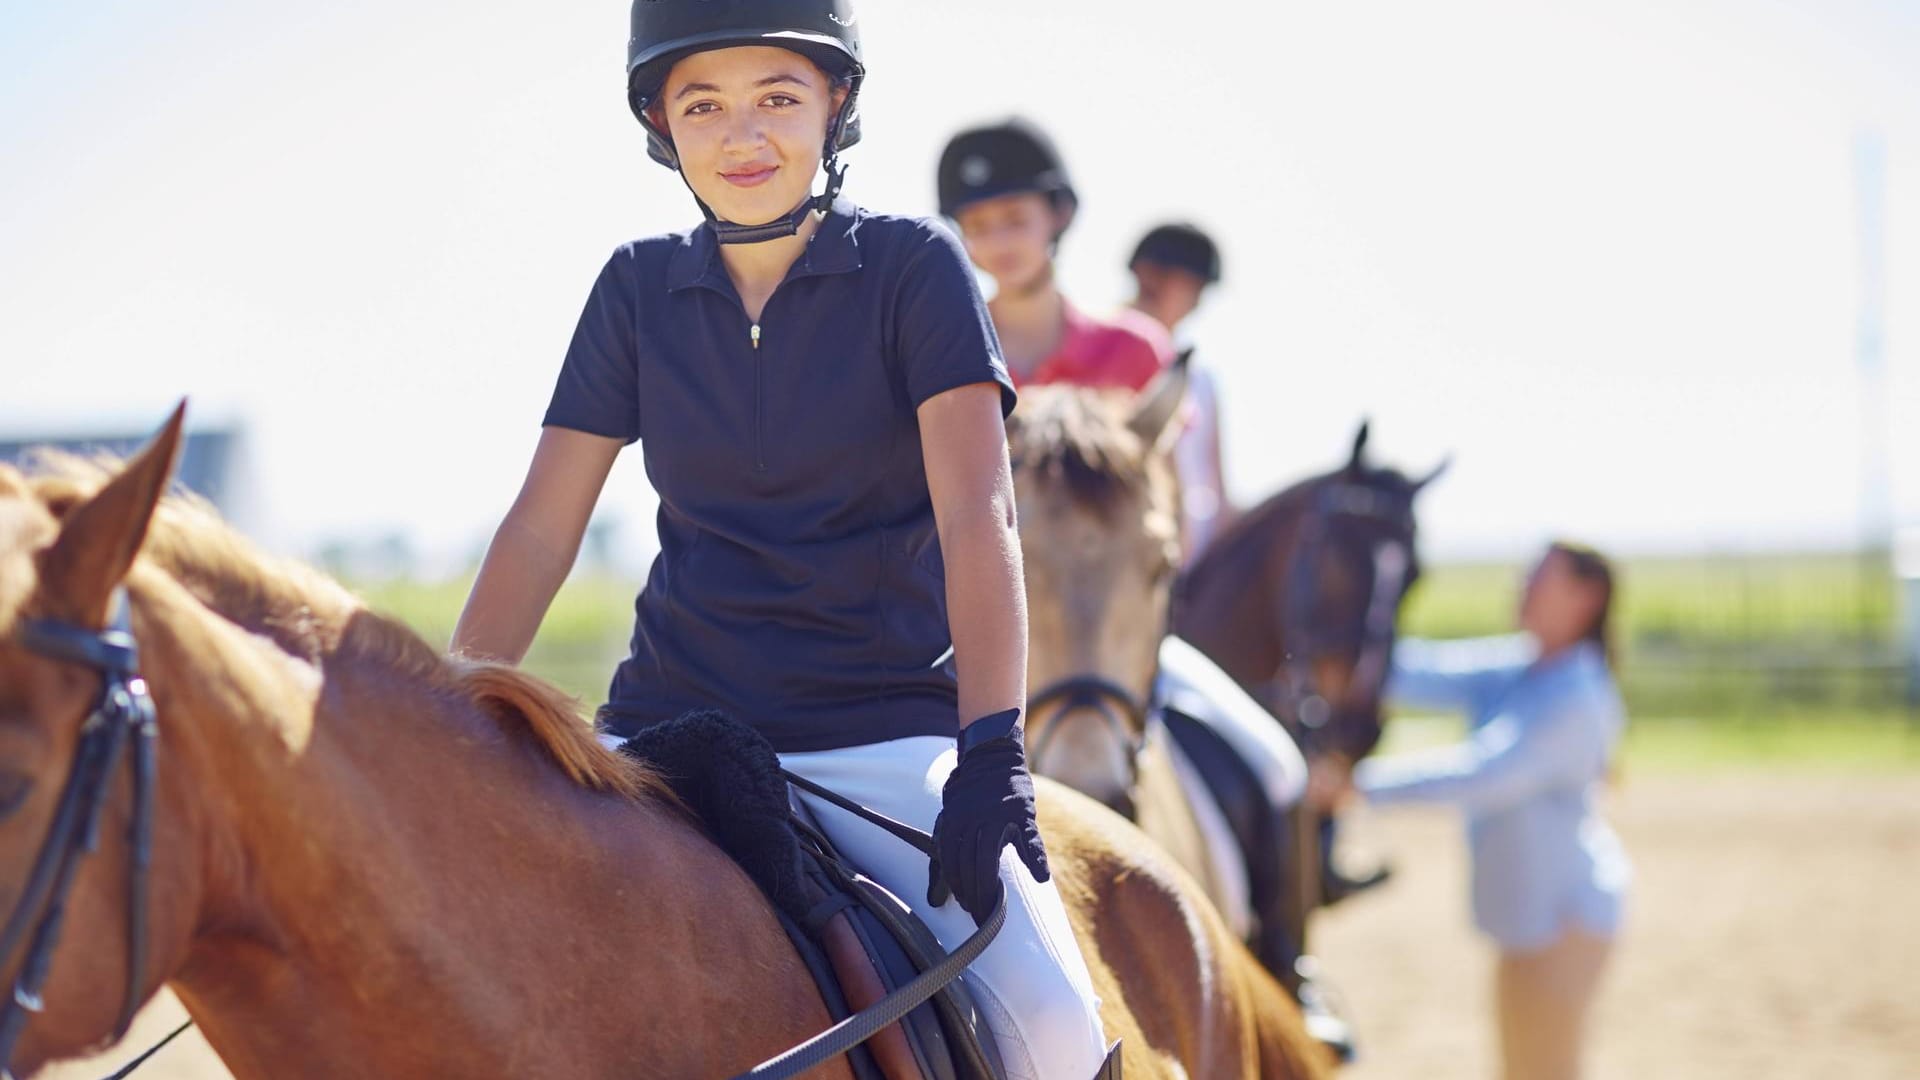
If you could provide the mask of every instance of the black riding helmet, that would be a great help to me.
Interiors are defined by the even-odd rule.
[[[1185,223],[1171,223],[1157,226],[1149,231],[1138,244],[1128,263],[1130,269],[1143,260],[1152,263],[1190,272],[1209,285],[1217,283],[1221,280],[1221,258],[1216,244],[1204,231],[1193,225]]]
[[[679,172],[679,160],[667,129],[654,123],[646,111],[659,94],[674,63],[695,52],[742,46],[771,46],[800,53],[848,88],[847,99],[828,127],[822,159],[828,178],[825,193],[807,200],[790,215],[764,225],[744,226],[718,220],[696,193],[696,199],[722,243],[751,243],[795,234],[809,212],[828,209],[841,188],[845,170],[837,162],[838,153],[860,141],[857,98],[865,73],[855,15],[850,0],[633,0],[627,65],[629,106],[648,133],[650,158]]]
[[[1045,195],[1069,217],[1077,206],[1077,197],[1062,159],[1050,136],[1029,121],[1015,116],[999,123],[963,131],[951,139],[941,157],[937,172],[939,208],[943,216],[952,217],[972,203],[1011,194],[1036,193]]]

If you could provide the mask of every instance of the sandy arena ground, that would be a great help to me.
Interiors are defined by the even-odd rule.
[[[1631,777],[1614,798],[1614,814],[1639,871],[1629,925],[1598,1012],[1592,1075],[1599,1078],[1912,1080],[1920,1075],[1920,775],[1805,775],[1746,772],[1704,778],[1655,772]],[[1461,832],[1449,814],[1412,812],[1363,818],[1352,831],[1356,840],[1393,857],[1398,877],[1386,887],[1327,915],[1317,931],[1325,966],[1347,999],[1363,1039],[1363,1060],[1344,1074],[1350,1080],[1489,1078],[1494,1077],[1486,950],[1468,929]],[[137,1074],[144,1080],[215,1080],[228,1076],[202,1042],[190,1033]],[[128,1045],[145,1046],[182,1014],[170,998],[147,1010]],[[65,1080],[94,1080],[126,1060],[126,1050],[43,1074]]]

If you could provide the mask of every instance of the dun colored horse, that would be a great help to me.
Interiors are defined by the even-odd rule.
[[[1371,752],[1382,732],[1381,700],[1402,601],[1419,574],[1414,506],[1417,495],[1447,469],[1445,461],[1419,479],[1367,462],[1368,425],[1360,426],[1346,465],[1293,485],[1245,513],[1216,539],[1176,585],[1172,625],[1174,632],[1199,648],[1284,723],[1309,756],[1331,756],[1349,764]],[[1309,810],[1295,809],[1295,896],[1287,917],[1290,938],[1304,947],[1306,918],[1312,909],[1340,895],[1341,885],[1324,877],[1323,818]]]
[[[1167,629],[1170,586],[1180,558],[1178,491],[1171,459],[1171,435],[1186,383],[1185,369],[1175,369],[1134,398],[1108,391],[1051,385],[1027,390],[1008,424],[1030,613],[1028,739],[1033,767],[1128,815],[1196,878],[1228,919],[1246,915],[1246,884],[1236,851],[1212,848],[1179,773],[1178,750],[1149,715],[1160,646]]]
[[[149,448],[112,474],[67,466],[31,480],[0,467],[0,908],[35,926],[48,896],[31,870],[55,819],[103,684],[98,666],[47,656],[48,626],[100,631],[122,594],[155,714],[158,768],[149,786],[106,773],[98,844],[73,873],[41,1010],[29,1014],[8,1063],[20,1075],[98,1044],[114,1030],[123,995],[136,1004],[171,985],[236,1077],[729,1077],[826,1027],[829,1013],[765,900],[646,768],[600,747],[567,699],[513,669],[454,662],[317,573],[265,558],[198,505],[162,496],[181,435],[178,413]],[[1323,1068],[1285,994],[1229,936],[1202,897],[1131,827],[1087,800],[1043,784],[1042,817],[1057,878],[1096,981],[1109,1036],[1124,1038],[1129,1078],[1319,1076]],[[136,875],[129,823],[150,798],[151,870]],[[23,956],[0,956],[0,974],[19,979]],[[839,1060],[811,1075],[847,1077]]]

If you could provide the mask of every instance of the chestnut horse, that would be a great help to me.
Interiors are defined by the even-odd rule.
[[[1307,754],[1351,764],[1372,751],[1382,732],[1381,700],[1401,604],[1420,572],[1416,549],[1415,499],[1449,466],[1445,460],[1418,480],[1367,461],[1368,426],[1362,423],[1345,466],[1295,484],[1242,515],[1211,543],[1175,586],[1172,630],[1201,650],[1281,721]],[[1310,910],[1343,895],[1325,860],[1322,816],[1296,807],[1291,831],[1296,845],[1287,932],[1303,948]]]
[[[31,480],[0,466],[0,907],[25,926],[52,908],[30,872],[44,839],[64,830],[57,809],[102,694],[102,666],[48,656],[50,626],[98,633],[123,595],[154,713],[158,766],[149,786],[104,772],[103,825],[71,879],[42,1008],[29,1014],[6,1065],[22,1076],[109,1038],[122,1007],[172,987],[235,1077],[731,1077],[826,1027],[829,1013],[766,901],[645,767],[603,748],[556,689],[510,668],[455,662],[315,572],[265,558],[196,503],[162,496],[181,437],[178,412],[150,447],[112,473],[68,465]],[[1319,1076],[1324,1069],[1289,1000],[1143,836],[1093,803],[1043,783],[1042,818],[1060,887],[1094,976],[1109,1037],[1124,1039],[1128,1077]],[[131,822],[150,799],[151,870],[135,874]],[[22,954],[0,956],[0,972],[19,980]],[[842,1059],[809,1075],[850,1076]]]

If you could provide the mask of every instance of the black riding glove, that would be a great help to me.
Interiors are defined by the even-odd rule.
[[[960,760],[944,785],[942,808],[933,828],[934,853],[930,865],[928,901],[938,907],[951,896],[979,923],[991,913],[1004,891],[998,872],[1001,849],[1011,844],[1037,881],[1049,881],[1050,872],[1037,824],[1033,783],[1026,766],[1023,733],[1016,709],[976,721],[962,736]]]

